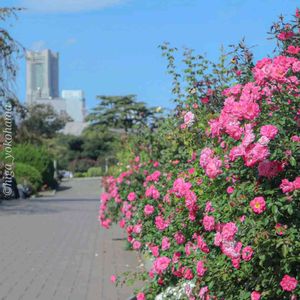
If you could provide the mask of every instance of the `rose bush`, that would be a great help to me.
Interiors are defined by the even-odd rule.
[[[147,277],[148,284],[138,294],[138,299],[151,299],[170,286],[184,285],[186,299],[297,299],[300,295],[299,279],[300,269],[300,242],[299,238],[300,212],[299,202],[300,188],[299,159],[300,153],[299,146],[300,108],[299,11],[297,10],[294,24],[278,26],[274,32],[281,44],[281,53],[274,57],[261,59],[250,69],[236,72],[236,83],[218,90],[218,101],[223,98],[223,104],[219,114],[209,106],[211,94],[217,96],[215,91],[207,92],[195,101],[195,93],[181,106],[177,115],[181,122],[176,130],[171,128],[178,144],[177,150],[181,153],[181,159],[166,160],[163,154],[160,161],[143,160],[138,156],[131,160],[121,173],[104,179],[105,192],[101,196],[99,218],[102,226],[109,228],[110,224],[117,221],[126,232],[128,241],[134,249],[151,254],[153,261],[152,269],[146,274],[140,274],[141,279]]]

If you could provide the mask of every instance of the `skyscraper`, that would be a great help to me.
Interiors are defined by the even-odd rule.
[[[62,97],[66,102],[66,110],[68,114],[73,120],[75,122],[84,122],[85,115],[86,113],[84,92],[81,90],[63,90],[62,93]]]
[[[59,97],[59,57],[58,53],[53,52],[47,49],[42,51],[37,52],[33,51],[26,51],[26,64],[27,70],[26,79],[26,101],[27,105],[33,104],[38,98],[39,100],[43,99],[47,100]]]
[[[84,92],[81,90],[64,90],[62,93],[62,97],[59,97],[59,54],[47,49],[42,51],[34,52],[36,51],[27,51],[26,54],[26,105],[51,105],[58,114],[67,114],[72,118],[73,122],[68,122],[62,132],[66,134],[80,135],[83,130],[87,125],[84,120],[86,113]]]

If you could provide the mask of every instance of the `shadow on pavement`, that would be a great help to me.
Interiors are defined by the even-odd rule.
[[[66,207],[52,207],[40,205],[37,204],[36,201],[26,200],[4,200],[0,205],[0,216],[3,215],[14,215],[19,214],[23,215],[44,214],[49,214],[58,213],[62,212],[66,210]]]

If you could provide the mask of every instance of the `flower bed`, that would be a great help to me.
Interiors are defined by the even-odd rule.
[[[300,253],[299,226],[300,220],[299,197],[300,183],[299,168],[300,116],[299,97],[300,89],[299,30],[299,13],[296,14],[296,27],[287,27],[279,33],[278,39],[283,41],[283,53],[273,58],[265,58],[257,62],[253,68],[247,82],[236,84],[223,90],[224,103],[220,113],[209,120],[204,128],[198,126],[207,113],[207,101],[202,101],[202,105],[189,105],[181,113],[182,121],[179,140],[183,135],[189,138],[188,150],[191,154],[188,160],[163,162],[151,161],[144,162],[137,156],[119,176],[105,178],[106,192],[101,195],[99,218],[102,226],[108,228],[112,221],[117,221],[126,232],[133,249],[152,254],[153,262],[151,270],[139,277],[147,277],[149,284],[137,294],[137,299],[153,299],[171,286],[184,287],[184,295],[173,299],[253,299],[296,299],[300,294],[299,281],[300,267],[299,261]],[[194,128],[202,130],[201,148],[196,149],[199,132]]]

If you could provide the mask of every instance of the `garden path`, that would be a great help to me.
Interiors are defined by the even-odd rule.
[[[101,229],[97,219],[100,189],[100,178],[94,179],[74,179],[62,183],[60,190],[53,197],[22,200],[3,201],[0,208],[0,300],[32,300],[37,299],[46,300],[50,299],[61,300],[127,300],[133,292],[127,287],[117,288],[110,282],[110,275],[134,269],[137,264],[136,256],[133,252],[124,250],[123,234],[116,226],[109,230]]]

